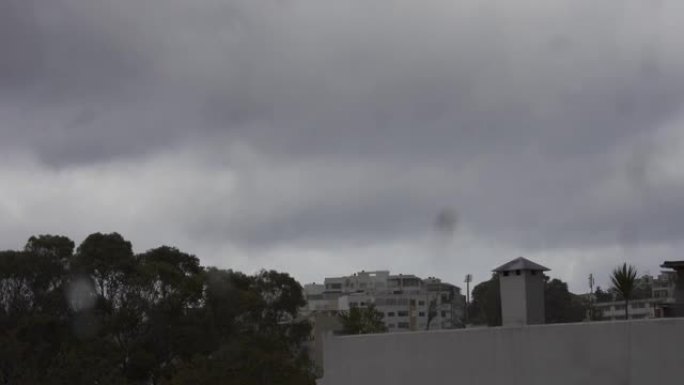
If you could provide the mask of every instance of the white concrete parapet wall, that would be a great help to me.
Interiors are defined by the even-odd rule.
[[[324,377],[318,381],[320,385],[433,385],[443,384],[508,385],[684,385],[684,319],[663,319],[657,320],[618,322],[604,322],[423,332],[337,337],[325,339],[324,358]]]

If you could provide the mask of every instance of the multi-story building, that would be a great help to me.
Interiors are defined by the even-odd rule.
[[[307,304],[303,314],[318,313],[332,315],[357,307],[375,306],[376,310],[382,313],[385,324],[389,331],[399,331],[448,329],[462,326],[465,300],[458,287],[433,277],[422,279],[414,275],[390,275],[389,271],[363,271],[349,276],[325,278],[324,284],[310,284],[304,286]]]
[[[650,289],[650,297],[646,298],[633,299],[629,301],[629,307],[628,311],[630,319],[659,318],[663,316],[663,307],[673,302],[673,298],[675,287],[675,272],[663,272],[656,278],[645,276],[640,278],[637,284]],[[599,313],[603,320],[625,320],[625,302],[618,299],[616,295],[612,294],[613,297],[611,301],[607,301],[594,303],[594,307]]]
[[[661,266],[662,268],[673,269],[668,272],[671,276],[672,286],[671,296],[668,302],[667,302],[660,307],[660,315],[664,317],[684,317],[684,261],[665,261]]]

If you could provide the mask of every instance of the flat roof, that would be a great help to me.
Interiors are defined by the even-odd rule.
[[[660,266],[663,268],[681,269],[684,269],[684,261],[666,261]]]

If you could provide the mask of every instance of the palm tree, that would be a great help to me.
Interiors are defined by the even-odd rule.
[[[623,297],[625,304],[625,319],[628,319],[629,312],[628,311],[629,300],[631,299],[636,283],[637,271],[634,266],[623,263],[623,265],[614,269],[611,276],[611,280],[614,290]]]

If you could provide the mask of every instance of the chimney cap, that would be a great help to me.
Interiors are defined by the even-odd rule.
[[[493,270],[495,272],[502,272],[519,270],[538,271],[549,271],[550,269],[522,257],[520,257],[504,264]]]

